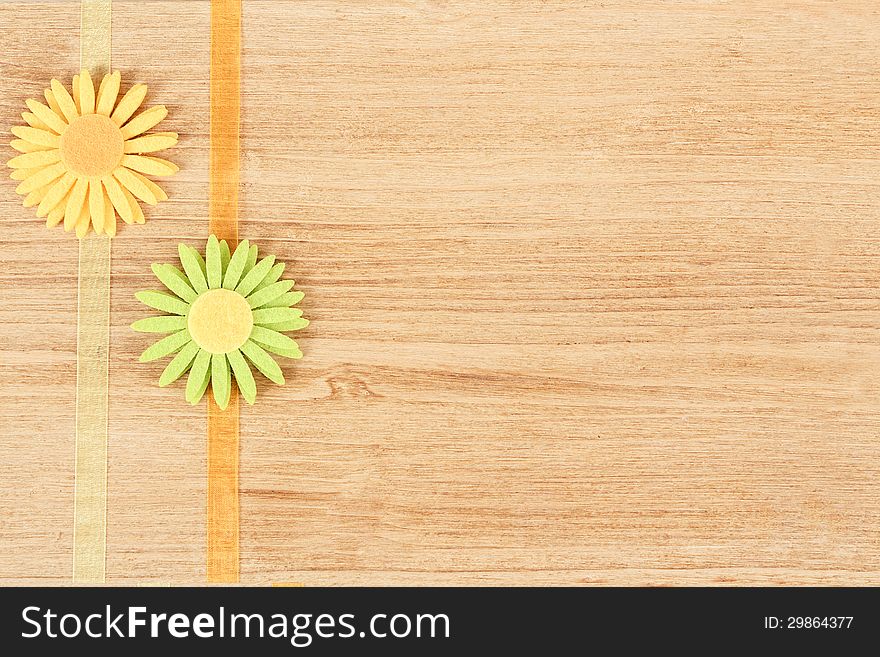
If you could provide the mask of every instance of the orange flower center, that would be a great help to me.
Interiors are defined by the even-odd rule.
[[[88,114],[74,119],[61,136],[60,141],[61,159],[70,172],[78,176],[91,178],[102,177],[112,173],[120,163],[124,152],[124,142],[121,131],[111,119],[99,114]]]

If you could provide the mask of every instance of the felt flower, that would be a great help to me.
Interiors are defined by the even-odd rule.
[[[294,359],[302,358],[302,354],[296,342],[283,333],[304,328],[310,323],[302,317],[302,310],[291,308],[303,298],[303,292],[291,291],[295,281],[280,279],[285,266],[270,255],[257,262],[257,247],[245,240],[231,253],[228,244],[211,235],[207,243],[205,258],[194,248],[180,243],[178,251],[183,271],[171,264],[154,264],[151,269],[169,291],[140,291],[136,296],[145,305],[168,314],[136,321],[131,327],[137,331],[153,333],[171,333],[145,350],[140,358],[141,362],[152,361],[177,352],[160,377],[159,386],[167,386],[189,371],[185,397],[192,405],[200,401],[210,383],[217,405],[224,410],[229,403],[232,376],[246,401],[252,405],[256,397],[256,384],[249,363],[275,384],[284,384],[284,379],[280,367],[270,353]]]
[[[45,90],[46,105],[33,99],[25,101],[30,111],[21,114],[28,126],[16,126],[10,130],[17,138],[10,145],[22,154],[9,160],[13,179],[21,181],[15,192],[25,196],[23,206],[37,206],[37,217],[47,217],[47,226],[52,227],[63,221],[65,231],[74,229],[78,237],[83,237],[92,225],[96,233],[116,234],[116,213],[127,223],[144,223],[144,216],[137,199],[151,205],[167,198],[164,190],[143,175],[168,176],[178,171],[178,166],[160,158],[142,155],[169,148],[177,143],[178,135],[169,131],[145,134],[168,115],[165,106],[154,106],[134,116],[146,96],[147,86],[136,84],[117,103],[121,77],[119,72],[105,75],[96,91],[88,70],[73,77],[72,94],[57,80],[51,80],[51,88]]]

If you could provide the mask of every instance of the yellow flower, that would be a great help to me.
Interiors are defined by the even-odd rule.
[[[51,88],[45,90],[46,105],[33,99],[25,102],[31,111],[21,114],[28,125],[12,127],[11,131],[17,138],[10,145],[22,154],[9,160],[13,179],[21,181],[15,192],[25,196],[23,206],[37,206],[37,217],[47,217],[47,226],[52,227],[63,221],[65,230],[75,229],[77,237],[84,237],[91,225],[98,234],[116,235],[116,213],[127,223],[144,223],[144,216],[137,199],[151,205],[168,198],[163,190],[143,175],[167,176],[179,171],[177,166],[163,159],[142,155],[175,146],[178,134],[167,132],[144,134],[165,118],[167,111],[164,106],[155,106],[134,116],[145,98],[147,87],[141,84],[134,85],[117,103],[121,77],[119,72],[104,75],[97,92],[87,69],[73,78],[72,96],[58,80],[51,80]]]

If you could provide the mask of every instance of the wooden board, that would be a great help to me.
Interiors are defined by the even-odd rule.
[[[880,584],[880,185],[880,10],[870,1],[543,2],[245,1],[241,233],[287,262],[307,295],[302,307],[313,322],[300,339],[306,358],[286,368],[288,387],[263,386],[257,406],[242,409],[242,579],[243,583],[368,584]],[[128,78],[150,83],[150,100],[169,106],[168,127],[182,134],[172,157],[183,169],[167,186],[171,200],[150,211],[147,225],[122,229],[113,246],[108,546],[110,584],[204,581],[205,412],[184,403],[182,389],[155,387],[162,365],[135,362],[148,340],[127,327],[145,314],[132,294],[153,284],[149,263],[173,260],[178,240],[203,241],[207,228],[209,3],[115,1],[113,60]],[[0,223],[5,264],[0,277],[0,583],[66,583],[71,570],[77,247],[71,235],[44,227],[14,194],[14,181],[0,182]],[[9,126],[52,75],[70,75],[78,68],[78,2],[0,3],[0,125]]]

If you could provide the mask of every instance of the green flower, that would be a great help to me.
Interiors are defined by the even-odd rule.
[[[205,258],[194,248],[181,243],[178,249],[183,271],[171,264],[152,264],[152,270],[169,291],[140,291],[136,296],[145,305],[168,314],[139,320],[131,326],[139,332],[169,334],[145,350],[139,360],[148,362],[176,353],[159,378],[159,386],[167,386],[189,371],[186,389],[186,400],[195,405],[202,397],[210,383],[217,405],[223,410],[228,406],[233,376],[246,402],[253,404],[256,397],[256,384],[250,364],[275,384],[284,385],[284,377],[272,353],[297,360],[303,356],[296,342],[283,333],[304,328],[309,324],[300,310],[291,308],[305,296],[299,291],[293,292],[294,280],[280,280],[284,267],[284,263],[275,263],[275,256],[268,256],[257,262],[257,246],[243,240],[232,254],[228,244],[212,235],[208,239]]]

